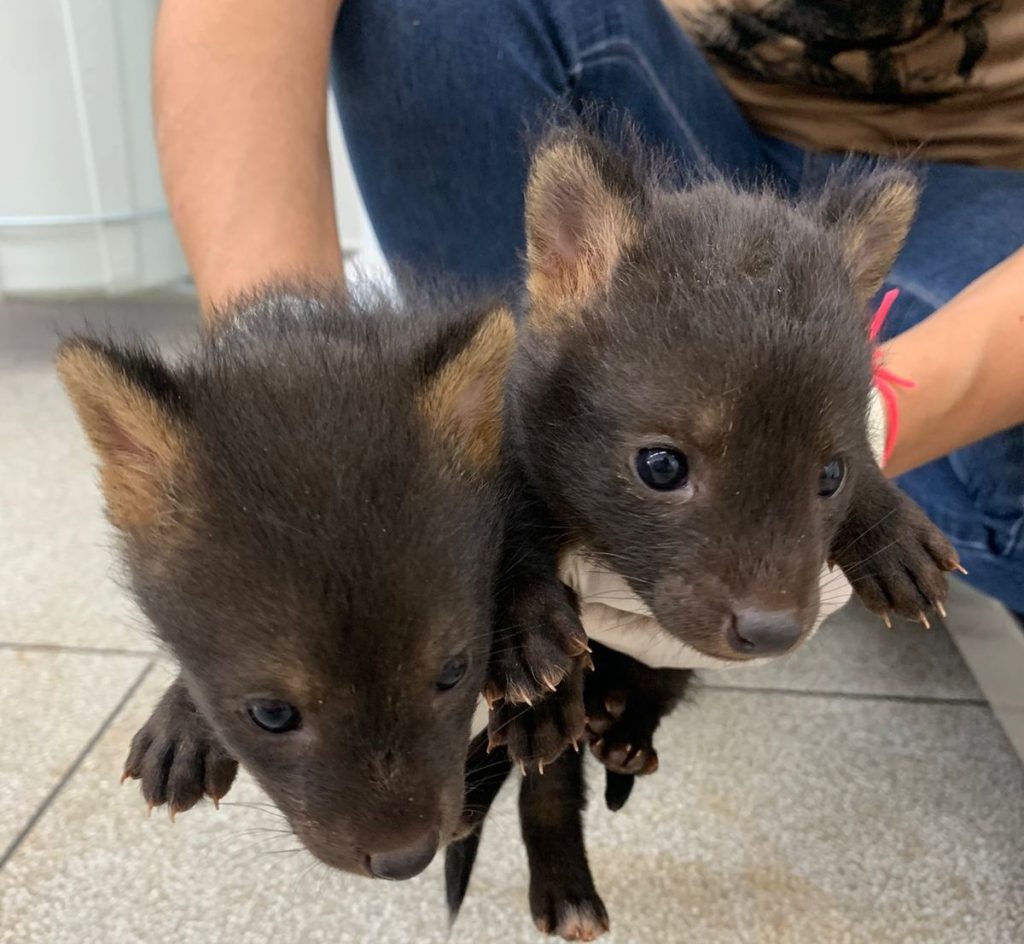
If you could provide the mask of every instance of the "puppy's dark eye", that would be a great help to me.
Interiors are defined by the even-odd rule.
[[[468,666],[468,662],[465,656],[460,655],[448,659],[444,664],[435,682],[436,688],[440,691],[447,691],[452,689],[461,681],[465,674]]]
[[[689,469],[686,456],[679,452],[665,447],[642,448],[637,454],[636,461],[637,473],[644,484],[654,490],[667,491],[679,488],[687,482]]]
[[[846,468],[844,460],[836,456],[823,466],[819,475],[817,492],[820,497],[829,498],[835,495],[840,489],[845,478]]]
[[[299,710],[292,705],[278,700],[265,699],[251,702],[248,707],[249,716],[257,726],[271,733],[285,733],[300,728],[302,720]]]

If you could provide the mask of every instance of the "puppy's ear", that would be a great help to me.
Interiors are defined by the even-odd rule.
[[[506,308],[497,308],[482,317],[464,346],[444,363],[429,379],[421,398],[422,409],[428,422],[446,441],[458,463],[473,472],[490,472],[498,467],[501,447],[503,399],[506,378],[515,344],[516,328],[512,314]]]
[[[168,495],[173,479],[185,462],[182,400],[175,381],[167,367],[149,352],[116,347],[90,339],[75,338],[62,343],[57,355],[57,371],[100,463],[101,482],[111,523],[124,531],[153,527],[168,510]]]
[[[532,161],[526,192],[527,282],[531,303],[531,320],[576,317],[583,302],[609,284],[613,272],[624,251],[636,240],[639,229],[638,205],[645,192],[630,162],[589,134],[557,132],[541,144]]]
[[[892,168],[843,182],[834,182],[826,187],[822,205],[826,221],[838,229],[842,251],[853,280],[858,299],[866,306],[881,287],[905,240],[917,209],[920,186],[913,174],[904,169]]]

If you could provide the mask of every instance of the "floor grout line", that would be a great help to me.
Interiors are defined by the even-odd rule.
[[[128,702],[138,690],[156,664],[155,660],[151,660],[143,669],[84,747],[77,757],[32,815],[24,826],[0,856],[0,871],[11,858],[80,767],[100,739],[107,731]]]
[[[914,695],[849,692],[807,689],[792,689],[773,687],[757,687],[710,683],[704,683],[699,686],[698,691],[723,691],[733,693],[765,694],[815,698],[878,702],[893,702],[928,705],[941,705],[989,707],[989,702],[984,699],[960,698]]]
[[[19,651],[53,653],[66,653],[88,655],[119,656],[127,656],[151,659],[160,659],[164,655],[158,650],[146,650],[128,649],[116,647],[98,647],[49,643],[22,643],[10,641],[0,641],[0,651]]]
[[[770,694],[817,698],[838,698],[850,700],[877,701],[889,701],[922,704],[989,706],[987,699],[911,695],[896,693],[868,693],[837,690],[801,689],[765,686],[743,686],[700,680],[699,690],[715,690],[736,693]],[[19,651],[110,656],[124,656],[152,660],[153,665],[167,658],[163,652],[110,647],[97,647],[43,643],[24,643],[0,641],[0,651]]]

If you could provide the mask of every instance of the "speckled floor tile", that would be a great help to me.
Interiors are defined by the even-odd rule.
[[[596,799],[587,817],[593,870],[612,917],[614,942],[699,942],[706,944],[1004,944],[1020,940],[1024,910],[1024,771],[987,708],[966,704],[941,705],[705,689],[667,723],[660,734],[661,771],[638,787],[625,811],[610,815]],[[439,862],[410,884],[375,883],[328,872],[295,848],[270,813],[245,806],[203,807],[169,823],[163,815],[147,819],[135,785],[117,786],[117,774],[130,736],[171,675],[162,666],[152,674],[0,875],[3,944],[200,944],[430,942],[446,941]],[[526,903],[526,873],[511,790],[505,792],[488,827],[466,907],[451,939],[454,944],[516,944],[543,940],[531,925]],[[258,791],[245,779],[228,798],[236,803],[260,802]]]
[[[75,304],[0,304],[0,467],[3,471],[3,500],[0,504],[0,574],[0,642],[148,650],[154,648],[139,614],[117,583],[112,534],[104,519],[92,456],[56,377],[52,362],[58,334],[81,329],[87,321],[100,330],[110,325],[139,332],[154,331],[167,342],[188,332],[194,320],[194,302],[183,296],[148,302],[98,302]]]
[[[818,633],[792,655],[762,666],[702,672],[700,676],[704,684],[714,686],[779,689],[966,700],[980,700],[983,696],[941,621],[936,616],[929,631],[916,623],[897,621],[891,630],[856,602],[851,602],[823,624]],[[965,592],[962,585],[953,583],[950,598],[957,599]]]
[[[965,660],[1020,756],[1024,761],[1024,626],[998,603],[969,587],[961,586],[962,591],[950,600],[949,615],[950,630]]]
[[[0,738],[0,859],[56,785],[60,782],[148,664],[146,659],[128,656],[105,657],[74,653],[30,652],[0,649],[0,701],[4,714],[3,734]]]
[[[113,551],[113,535],[104,520],[91,455],[51,370],[19,370],[17,387],[0,398],[0,460],[5,470],[4,501],[0,516],[0,528],[5,537],[0,550],[0,567],[4,576],[0,600],[0,642],[140,649],[153,648],[138,613],[118,584]],[[5,389],[11,373],[4,373]]]

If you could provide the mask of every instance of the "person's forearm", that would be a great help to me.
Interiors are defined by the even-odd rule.
[[[883,345],[885,367],[915,382],[914,389],[897,389],[900,412],[900,433],[885,471],[891,475],[899,474],[1002,430],[1024,422],[1024,248],[981,277],[925,321]]]
[[[171,211],[207,316],[234,293],[276,276],[304,276],[324,280],[342,278],[343,271],[334,211],[326,122],[327,81],[331,36],[341,0],[162,0],[154,47],[154,113],[160,162]]]

